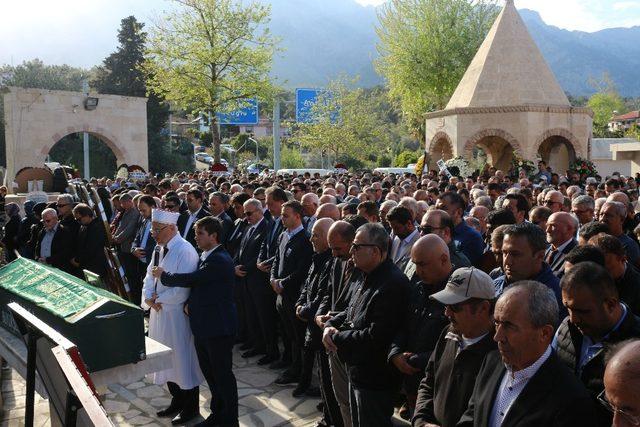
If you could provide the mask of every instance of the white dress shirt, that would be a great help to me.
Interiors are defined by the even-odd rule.
[[[508,413],[509,410],[515,401],[524,389],[530,380],[537,372],[551,354],[552,349],[549,345],[540,358],[527,368],[514,372],[507,368],[500,384],[493,406],[489,423],[489,427],[500,427]]]
[[[186,235],[187,236],[189,231],[196,219],[202,207],[195,212],[190,214],[187,220],[187,221],[182,237],[186,239]]]

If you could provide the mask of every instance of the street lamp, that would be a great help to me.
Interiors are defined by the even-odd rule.
[[[255,143],[256,149],[256,164],[259,160],[259,145],[258,141],[250,137],[248,137],[248,141],[249,140]]]

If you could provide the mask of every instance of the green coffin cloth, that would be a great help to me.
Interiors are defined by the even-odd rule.
[[[83,312],[88,309],[107,300],[114,301],[133,308],[138,308],[115,294],[93,286],[76,277],[46,265],[24,258],[18,258],[0,269],[0,287],[20,296],[37,306],[48,311],[58,317],[63,318],[68,322],[72,323],[83,317]]]

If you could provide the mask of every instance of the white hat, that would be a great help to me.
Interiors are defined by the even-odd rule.
[[[174,225],[177,224],[178,219],[180,215],[179,213],[166,210],[158,209],[152,209],[152,222],[157,222],[157,223]]]
[[[454,305],[468,300],[472,298],[491,300],[496,298],[496,293],[494,283],[490,276],[484,272],[474,267],[465,267],[455,270],[449,279],[447,284],[443,290],[430,296],[430,298],[435,300],[445,305]]]

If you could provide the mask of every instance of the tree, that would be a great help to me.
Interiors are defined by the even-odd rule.
[[[111,53],[96,70],[92,85],[101,93],[125,96],[147,97],[147,78],[140,68],[144,61],[144,53],[147,40],[147,34],[144,30],[144,23],[139,22],[133,15],[121,20],[121,24],[118,34],[119,45],[115,52]],[[175,147],[170,144],[170,137],[162,132],[166,126],[169,114],[169,105],[155,93],[151,92],[148,96],[147,107],[147,125],[149,164],[150,170],[157,172],[169,171],[174,172],[183,170],[189,166],[192,156],[175,155],[181,153],[179,146]]]
[[[454,91],[497,16],[498,10],[494,0],[391,0],[381,8],[378,16],[379,24],[376,30],[380,39],[378,46],[380,57],[376,63],[377,69],[386,79],[389,86],[391,97],[399,101],[411,129],[422,137],[424,123],[422,117],[425,112],[443,109]]]
[[[213,137],[215,162],[220,160],[220,138],[216,113],[232,111],[244,106],[243,101],[249,98],[266,98],[271,88],[269,77],[276,40],[269,33],[270,7],[255,3],[245,5],[237,0],[173,0],[181,7],[177,10],[169,13],[154,29],[146,54],[146,60],[142,68],[148,75],[148,86],[154,92],[175,103],[179,108],[197,115],[204,113],[209,116]]]
[[[377,110],[373,108],[376,104],[371,102],[373,91],[368,96],[362,88],[349,89],[356,81],[341,77],[328,85],[325,91],[319,93],[316,101],[311,109],[311,116],[313,120],[309,123],[299,123],[294,132],[293,139],[297,141],[305,148],[326,154],[336,162],[344,162],[349,158],[357,159],[367,163],[369,155],[373,154],[377,155],[392,146],[396,137],[394,127],[385,116],[386,111],[382,109]]]
[[[624,102],[617,90],[613,81],[608,73],[604,73],[599,81],[592,80],[591,84],[597,91],[589,100],[587,104],[594,112],[593,125],[593,132],[595,137],[604,137],[613,136],[608,128],[608,124],[614,115],[622,114],[626,111]]]
[[[396,157],[394,162],[396,167],[405,167],[410,164],[417,163],[420,154],[415,152],[407,151],[403,151]]]

